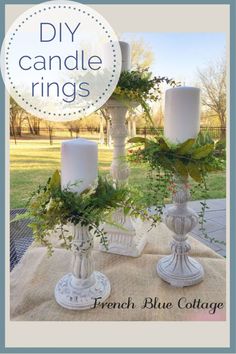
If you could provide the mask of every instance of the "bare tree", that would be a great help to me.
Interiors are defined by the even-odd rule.
[[[222,59],[215,64],[209,66],[203,70],[198,70],[200,81],[202,93],[202,101],[203,105],[212,111],[216,113],[219,119],[220,124],[221,128],[221,138],[225,138],[226,118],[226,62]]]
[[[28,124],[30,133],[34,135],[40,135],[40,127],[41,119],[40,119],[37,117],[30,114],[27,114],[27,115],[26,119]]]
[[[134,70],[142,71],[150,67],[151,65],[154,61],[154,54],[150,47],[141,39],[139,40],[133,40],[130,42],[131,50],[131,69]]]
[[[70,133],[71,138],[73,138],[73,131],[75,134],[77,139],[78,137],[80,132],[81,124],[80,120],[73,120],[75,121],[70,121],[63,124],[67,127],[67,128]]]
[[[25,112],[21,106],[19,106],[17,102],[11,97],[10,98],[10,135],[14,137],[14,138],[16,144],[16,135],[21,136],[22,127],[22,123],[24,119],[24,114]]]
[[[46,129],[47,127],[49,137],[49,141],[50,145],[53,145],[53,140],[54,126],[55,128],[54,122],[50,121],[45,121]]]

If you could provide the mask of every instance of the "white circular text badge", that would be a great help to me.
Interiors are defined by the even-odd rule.
[[[2,47],[1,60],[1,68],[6,87],[10,95],[15,99],[17,103],[34,116],[54,121],[66,121],[80,118],[88,115],[98,109],[108,100],[115,88],[119,79],[121,68],[121,53],[118,40],[113,30],[106,20],[93,9],[81,4],[70,1],[50,1],[34,6],[20,16],[12,25],[7,33]]]

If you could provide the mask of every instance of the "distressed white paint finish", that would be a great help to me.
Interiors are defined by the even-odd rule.
[[[113,215],[113,221],[117,224],[121,225],[121,227],[117,227],[112,225],[106,224],[104,226],[104,230],[106,231],[108,240],[108,249],[101,245],[100,248],[103,251],[128,256],[136,257],[140,256],[147,242],[147,229],[143,226],[143,222],[138,219],[134,219],[129,216],[125,216],[123,212],[124,211],[117,209]]]
[[[187,255],[191,248],[187,242],[188,234],[198,223],[198,216],[194,210],[188,207],[187,203],[189,196],[189,192],[184,181],[177,180],[177,189],[173,196],[174,206],[168,208],[164,215],[164,222],[170,230],[174,232],[173,237],[174,239],[171,244],[172,254],[161,259],[157,265],[157,272],[161,278],[173,286],[178,287],[190,286],[198,283],[202,281],[204,277],[204,271],[200,263]]]
[[[147,234],[139,225],[143,223],[139,220],[133,219],[129,216],[125,216],[121,210],[116,210],[113,216],[114,221],[122,226],[122,228],[117,227],[106,224],[103,229],[107,232],[108,244],[108,250],[101,246],[100,249],[107,252],[136,257],[140,256],[147,242]],[[129,106],[126,102],[118,101],[113,99],[109,99],[106,105],[111,116],[112,126],[111,133],[114,147],[113,154],[113,160],[111,166],[111,174],[113,179],[121,183],[125,183],[129,176],[129,167],[126,158],[126,139],[127,135],[126,120],[126,114]],[[136,107],[138,103],[133,103],[132,106]]]
[[[92,308],[94,305],[95,298],[99,298],[103,302],[110,294],[111,289],[109,279],[103,274],[94,270],[94,267],[92,255],[93,243],[93,237],[86,226],[80,226],[79,224],[74,226],[75,232],[72,249],[73,253],[73,260],[72,273],[67,274],[60,279],[55,288],[55,298],[59,305],[68,309],[75,310],[82,310]]]

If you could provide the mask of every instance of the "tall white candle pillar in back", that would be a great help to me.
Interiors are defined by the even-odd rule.
[[[97,143],[84,139],[78,138],[80,139],[76,139],[62,142],[61,149],[61,185],[63,189],[69,184],[80,182],[79,184],[70,188],[70,190],[80,193],[86,189],[93,185],[98,175],[98,148]]]
[[[131,68],[131,56],[130,47],[128,43],[127,42],[119,41],[120,46],[121,50],[122,62],[122,66],[121,71],[129,71]]]
[[[180,143],[190,138],[194,138],[198,135],[200,128],[200,89],[193,87],[176,87],[178,88],[167,89],[165,96],[165,109],[164,130],[164,136],[174,143]]]

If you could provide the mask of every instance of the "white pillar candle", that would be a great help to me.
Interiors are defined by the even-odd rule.
[[[98,148],[97,143],[84,139],[78,138],[80,139],[76,139],[62,142],[61,149],[61,184],[62,188],[64,188],[71,184],[79,182],[77,186],[70,187],[70,190],[76,192],[80,193],[93,185],[95,181],[98,176]]]
[[[130,46],[127,42],[119,41],[120,46],[121,50],[122,62],[122,66],[121,71],[129,71],[131,68],[131,57]]]
[[[174,143],[180,143],[190,138],[194,138],[198,135],[200,128],[200,89],[193,87],[176,87],[178,88],[167,89],[165,96],[165,109],[164,130],[164,134],[167,139]]]

